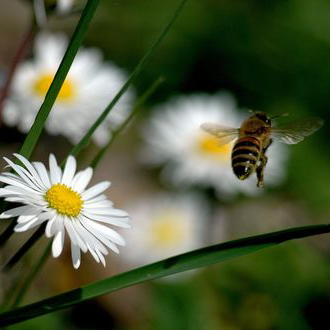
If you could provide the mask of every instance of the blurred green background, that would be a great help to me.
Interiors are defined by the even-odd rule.
[[[228,214],[230,230],[227,235],[227,240],[297,225],[327,223],[330,215],[330,155],[328,126],[330,95],[330,2],[325,0],[271,0],[267,1],[247,0],[190,0],[172,29],[134,85],[139,95],[162,74],[167,80],[147,102],[145,112],[116,143],[110,155],[134,164],[138,146],[135,138],[141,118],[150,115],[153,105],[163,102],[174,95],[183,93],[229,91],[236,97],[239,107],[260,110],[273,114],[289,112],[292,119],[314,115],[325,119],[325,126],[306,142],[290,148],[291,154],[287,170],[287,180],[283,186],[269,190],[259,197],[242,197],[222,205]],[[62,311],[11,327],[15,329],[139,329],[172,330],[197,329],[201,330],[327,329],[327,311],[330,307],[330,246],[328,234],[314,238],[293,242],[205,269],[179,281],[149,283]],[[132,70],[170,17],[178,1],[126,0],[102,0],[85,40],[85,45],[99,47],[104,53],[105,58],[113,61],[128,72]],[[48,261],[47,268],[40,276],[29,297],[29,301],[42,298],[118,272],[115,260],[108,272],[92,262],[83,266],[79,272],[72,270],[68,255],[65,261]],[[28,2],[16,0],[1,0],[0,7],[0,67],[5,72],[21,38],[29,24],[30,7]],[[113,160],[107,167],[101,166],[100,171],[111,171],[114,186],[121,186],[119,192],[113,190],[114,200],[120,201],[126,198],[124,191],[134,183],[125,181],[125,171],[131,168]],[[72,33],[78,18],[78,14],[65,18],[51,18],[49,25],[52,30]],[[14,139],[16,133],[4,127],[0,143],[1,153],[6,154],[19,146],[21,135]],[[137,176],[145,182],[146,189],[157,186],[155,173],[137,169]],[[46,153],[55,140],[46,135],[35,153],[41,155]],[[251,211],[249,227],[240,226],[240,220],[246,215],[247,209]],[[275,209],[284,210],[286,217],[269,220]],[[70,149],[60,146],[62,156]],[[133,156],[126,156],[133,149]]]

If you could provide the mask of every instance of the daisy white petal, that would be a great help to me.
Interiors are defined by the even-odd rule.
[[[103,208],[92,207],[88,208],[88,213],[90,214],[97,215],[101,215],[115,217],[128,219],[128,213],[122,210],[118,209],[108,208],[110,207]],[[87,211],[87,209],[85,210]]]
[[[32,220],[37,217],[36,216],[36,215],[22,215],[18,217],[17,222],[20,223],[24,223]]]
[[[113,203],[107,200],[105,200],[98,202],[94,202],[89,204],[85,203],[87,204],[84,206],[85,211],[86,210],[100,209],[107,208],[105,209],[110,208],[113,206]],[[1,187],[0,190],[1,192]]]
[[[19,223],[14,227],[14,231],[17,232],[22,232],[33,228],[39,225],[45,221],[45,219],[41,219],[37,217],[36,216],[33,220],[23,223]]]
[[[70,185],[73,178],[74,174],[76,170],[76,161],[74,157],[70,155],[67,160],[65,166],[62,177],[61,183],[65,184],[69,186]]]
[[[93,186],[87,190],[82,193],[82,197],[86,200],[88,200],[98,195],[104,191],[110,186],[110,182],[106,181],[105,181],[103,182],[102,182]]]
[[[72,262],[75,269],[78,269],[80,265],[81,261],[81,257],[80,248],[76,245],[71,242],[71,250]]]
[[[94,214],[90,216],[87,215],[89,214],[84,214],[86,218],[91,218],[95,221],[101,222],[113,225],[124,228],[131,228],[131,226],[128,222],[128,219],[127,222],[120,219],[120,220],[108,216],[100,215],[96,215]]]
[[[100,260],[97,253],[94,251],[95,250],[91,248],[87,242],[87,247],[89,252],[90,252],[97,263],[99,263]]]
[[[33,162],[33,165],[42,181],[44,186],[44,188],[50,188],[51,184],[49,176],[45,167],[41,162]]]
[[[5,218],[10,218],[22,215],[39,215],[37,214],[41,212],[40,211],[34,207],[30,205],[25,205],[27,206],[22,206],[8,210],[4,211],[0,216],[0,218],[4,219]]]
[[[31,193],[33,193],[38,194],[38,193],[35,189],[31,188],[24,183],[20,182],[19,180],[15,180],[11,178],[9,178],[3,175],[0,175],[0,182],[1,182],[18,187],[19,187],[28,191]]]
[[[101,252],[97,249],[95,249],[95,251],[100,260],[104,267],[105,267],[105,259]],[[119,252],[120,251],[116,252],[119,253]]]
[[[60,229],[56,234],[53,240],[52,247],[52,254],[55,258],[59,256],[62,252],[64,244],[65,233],[64,229]]]
[[[49,158],[50,176],[52,184],[53,184],[57,183],[61,181],[62,174],[61,169],[57,164],[57,162],[55,156],[52,154],[50,154]]]
[[[111,203],[111,206],[114,204],[110,201],[106,199],[108,198],[104,195],[100,195],[98,196],[97,196],[91,199],[85,201],[85,205],[94,205],[94,203],[97,203],[103,201],[107,201],[107,203]]]
[[[85,170],[86,171],[81,172],[79,176],[75,177],[72,183],[72,187],[78,192],[80,193],[81,192],[86,188],[90,181],[92,177],[93,173],[93,169],[90,167]]]
[[[10,166],[20,177],[26,183],[34,188],[34,189],[39,190],[39,188],[35,181],[37,181],[28,173],[29,172],[20,166],[15,164],[10,160],[5,157],[4,158],[4,159]]]
[[[35,227],[46,221],[45,236],[53,237],[52,252],[54,257],[60,256],[63,248],[66,231],[71,241],[71,248],[73,267],[78,268],[81,262],[81,251],[85,252],[90,251],[96,261],[105,265],[104,255],[108,254],[107,248],[117,253],[119,252],[116,244],[121,245],[125,243],[121,236],[108,226],[116,226],[129,229],[129,217],[125,211],[113,208],[113,204],[103,193],[109,186],[110,182],[101,182],[86,190],[85,189],[89,182],[93,171],[89,168],[80,172],[75,175],[76,167],[76,161],[71,155],[67,160],[63,175],[54,156],[50,154],[49,161],[49,172],[42,163],[30,162],[22,156],[17,157],[25,167],[14,164],[11,160],[6,161],[16,170],[16,174],[10,173],[3,173],[0,177],[0,181],[8,185],[0,189],[0,197],[10,202],[19,202],[24,205],[2,212],[0,218],[7,218],[18,217],[17,224],[13,230],[22,232]]]
[[[19,154],[15,153],[14,152],[14,156],[19,159],[31,174],[32,177],[38,182],[39,186],[44,187],[44,183],[46,179],[47,181],[48,175],[46,177],[40,176],[40,173],[38,174],[35,168],[31,164],[30,162],[26,160],[27,159]]]
[[[100,235],[105,237],[106,238],[110,241],[112,241],[117,244],[120,245],[124,246],[125,242],[123,238],[116,232],[110,228],[103,225],[101,225],[93,221],[87,221],[86,217],[84,223],[83,221],[84,226],[90,230],[91,231],[96,232]]]
[[[108,252],[106,248],[98,239],[98,237],[96,237],[85,228],[82,224],[81,216],[79,216],[79,220],[76,224],[75,226],[76,230],[80,233],[81,237],[84,237],[86,244],[88,243],[90,247],[99,249],[105,256],[106,254],[107,256]]]
[[[51,237],[55,235],[57,230],[56,225],[56,224],[59,220],[59,216],[54,215],[47,223],[45,230],[45,234],[47,237]]]

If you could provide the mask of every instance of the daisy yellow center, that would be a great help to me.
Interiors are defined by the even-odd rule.
[[[58,183],[52,186],[46,193],[45,198],[48,202],[50,207],[54,209],[59,213],[65,215],[74,217],[78,215],[81,211],[84,202],[83,201],[80,194],[63,184]]]
[[[181,220],[178,215],[169,214],[167,215],[161,215],[157,217],[153,221],[153,225],[152,229],[153,233],[152,237],[153,245],[158,246],[166,247],[175,245],[179,243],[183,239],[184,235],[184,230],[182,225]]]
[[[33,85],[33,91],[38,95],[44,97],[46,94],[54,78],[54,75],[50,74],[41,74],[35,81]],[[57,97],[59,101],[70,101],[75,98],[76,93],[76,89],[74,83],[70,78],[66,78],[66,79],[63,84]]]
[[[198,141],[198,151],[202,154],[209,156],[210,156],[221,159],[229,158],[231,153],[232,148],[232,144],[230,143],[224,144],[220,144],[218,139],[217,138],[210,135],[201,135]]]

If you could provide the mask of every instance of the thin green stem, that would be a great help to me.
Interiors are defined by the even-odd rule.
[[[56,99],[73,61],[83,40],[85,34],[91,21],[100,0],[88,0],[81,17],[74,32],[62,61],[56,73],[53,81],[46,95],[45,99],[27,136],[19,152],[19,153],[27,158],[29,158],[33,151],[43,129],[46,120]]]
[[[330,224],[318,225],[292,228],[284,230],[240,239],[219,244],[192,251],[163,260],[102,280],[93,283],[52,297],[38,302],[21,307],[11,311],[0,314],[0,326],[18,323],[35,317],[53,312],[99,296],[154,279],[218,263],[262,250],[287,241],[326,233],[330,233]]]
[[[16,308],[21,302],[28,290],[32,282],[36,276],[42,268],[46,262],[50,254],[52,243],[53,242],[49,242],[44,252],[39,260],[33,268],[32,266],[32,270],[28,275],[22,284],[20,288],[12,305],[12,309]]]
[[[126,127],[128,124],[137,114],[141,109],[142,106],[146,101],[155,91],[159,86],[160,84],[164,82],[165,78],[163,77],[159,77],[142,95],[137,101],[133,107],[133,109],[131,113],[119,127],[113,131],[108,143],[104,147],[100,149],[92,161],[90,165],[91,167],[96,168],[96,167],[114,141]]]
[[[12,219],[9,220],[11,220],[10,223],[5,230],[1,233],[0,238],[0,247],[4,246],[4,245],[12,235],[14,231],[14,227],[16,226],[16,221]]]
[[[118,101],[122,95],[123,95],[145,66],[157,48],[172,26],[178,16],[182,10],[187,0],[181,0],[174,14],[171,18],[168,23],[161,32],[155,41],[144,55],[118,93],[117,93],[108,106],[99,117],[93,125],[85,135],[75,147],[70,152],[73,156],[77,156],[85,146],[87,146],[92,136],[95,131],[101,124]]]
[[[24,244],[2,268],[2,272],[7,272],[12,269],[12,268],[28,251],[34,244],[35,242],[39,240],[39,238],[43,236],[45,230],[46,224],[42,224],[32,235]]]
[[[13,77],[17,67],[24,57],[30,45],[34,38],[37,31],[37,27],[36,23],[34,19],[32,19],[31,25],[29,29],[23,38],[15,54],[11,63],[4,83],[0,95],[0,126],[1,124],[1,115],[4,101],[5,101],[9,94],[12,82]]]

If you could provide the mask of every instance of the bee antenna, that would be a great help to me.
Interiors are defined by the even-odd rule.
[[[289,116],[289,113],[281,113],[283,114],[278,114],[271,117],[269,118],[274,119],[281,117],[285,117]]]

